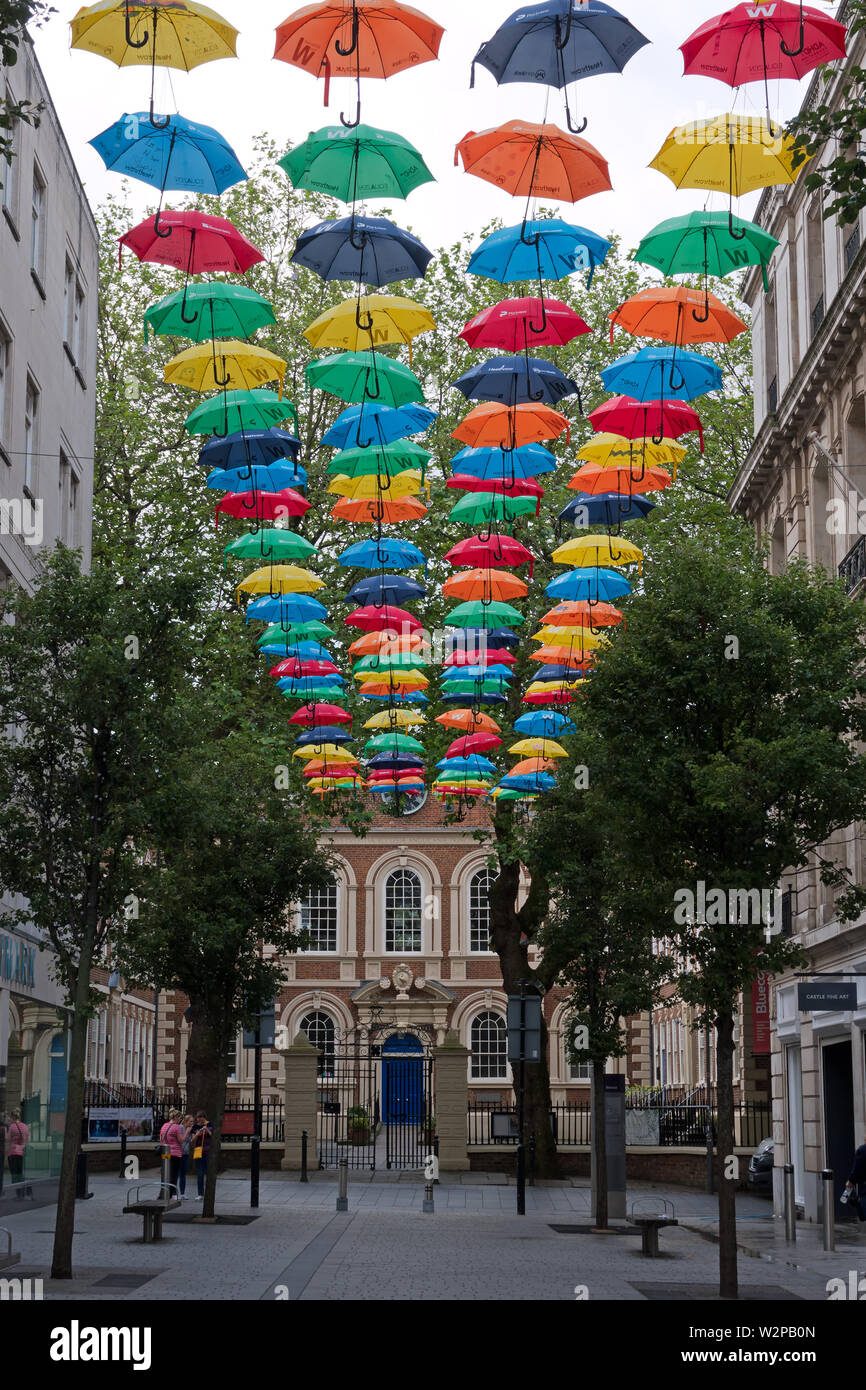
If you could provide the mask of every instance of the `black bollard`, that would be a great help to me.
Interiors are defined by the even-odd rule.
[[[301,1139],[301,1165],[300,1182],[305,1183],[309,1182],[307,1165],[308,1159],[308,1132],[303,1129]]]

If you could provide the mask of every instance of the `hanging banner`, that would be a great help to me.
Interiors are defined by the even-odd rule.
[[[771,977],[768,972],[761,972],[753,982],[752,991],[752,1055],[761,1056],[769,1054],[771,1050],[770,1039],[770,985]]]

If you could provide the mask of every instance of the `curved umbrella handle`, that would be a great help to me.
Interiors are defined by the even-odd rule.
[[[335,49],[338,54],[343,57],[347,57],[353,54],[357,49],[359,37],[359,17],[357,7],[353,2],[352,11],[352,25],[350,42],[348,47],[344,47],[338,38],[335,42]]]
[[[150,101],[149,114],[149,119],[150,123],[154,129],[159,130],[167,129],[171,123],[171,116],[170,112],[162,121],[156,118],[154,104],[154,98],[152,94]]]
[[[747,231],[745,228],[741,231],[737,231],[734,226],[733,213],[732,204],[729,208],[729,234],[734,240],[739,241],[745,240],[747,236]]]
[[[367,314],[368,323],[363,323],[361,317],[360,300],[356,305],[356,325],[360,331],[372,334],[374,323],[372,315],[368,309]]]
[[[695,322],[702,324],[709,322],[710,314],[709,293],[705,290],[705,302],[704,311],[700,315],[695,308],[692,308],[692,316]]]
[[[803,52],[805,45],[805,23],[802,0],[800,0],[799,13],[799,42],[798,47],[791,49],[787,47],[784,41],[781,42],[781,50],[784,55],[791,58],[799,56]]]
[[[542,335],[546,330],[548,321],[545,298],[542,293],[541,298],[542,321],[540,326],[536,327],[534,323],[529,323],[529,331],[536,335]],[[537,244],[539,238],[537,233],[535,240]]]
[[[540,240],[540,233],[533,233],[528,240],[525,234],[527,220],[525,216],[521,228],[520,240],[524,245],[535,248],[539,246]]]
[[[672,361],[669,373],[669,389],[675,393],[685,388],[685,379],[679,367],[675,365]],[[674,372],[679,380],[675,380]]]
[[[125,7],[125,41],[130,48],[138,50],[143,48],[150,42],[150,35],[147,31],[140,40],[135,40],[132,35],[131,20],[129,5],[129,0],[126,0]]]
[[[376,387],[375,391],[369,388],[369,370],[368,368],[367,378],[365,382],[365,399],[374,400],[380,399],[382,393],[381,388],[381,383],[374,363],[374,379]]]
[[[226,367],[225,356],[221,354],[223,365],[224,377],[219,374],[217,368],[217,358],[214,354],[213,364],[214,368],[214,379],[216,386],[222,389],[227,388],[231,380],[231,374]]]
[[[156,236],[161,239],[168,239],[173,233],[173,229],[170,227],[163,229],[161,222],[163,209],[160,207],[155,217],[153,229]],[[184,320],[184,322],[191,322],[195,320]],[[183,296],[186,297],[186,288]]]
[[[360,449],[367,449],[375,446],[375,440],[371,438],[369,441],[362,441],[359,433],[356,443],[356,447]]]
[[[353,215],[351,223],[349,239],[350,244],[355,250],[362,251],[365,249],[369,239],[365,230],[360,233],[360,241],[355,241],[355,220]]]
[[[568,11],[567,24],[563,35],[562,29],[561,16],[557,16],[555,25],[556,29],[556,36],[554,41],[556,50],[561,53],[566,47],[571,37],[572,21],[572,7],[569,2]]]
[[[733,190],[734,182],[733,178],[734,160],[734,144],[732,139],[729,143],[729,233],[732,238],[737,241],[746,240],[747,232],[744,227],[742,231],[737,232],[734,227],[733,200]]]

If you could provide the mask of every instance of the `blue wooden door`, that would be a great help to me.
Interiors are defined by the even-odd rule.
[[[383,1062],[383,1111],[386,1124],[419,1124],[423,1118],[424,1108],[424,1074],[422,1045],[415,1035],[394,1036],[386,1040],[382,1048]]]

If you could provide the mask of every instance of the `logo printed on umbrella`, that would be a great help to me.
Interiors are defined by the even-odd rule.
[[[753,19],[770,18],[773,16],[777,7],[775,2],[768,4],[761,4],[747,8],[747,13],[748,17]]]

